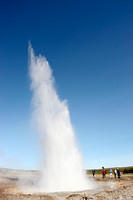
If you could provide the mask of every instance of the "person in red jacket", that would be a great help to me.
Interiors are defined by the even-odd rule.
[[[104,167],[102,167],[102,177],[105,178],[106,174],[106,169],[105,171]]]

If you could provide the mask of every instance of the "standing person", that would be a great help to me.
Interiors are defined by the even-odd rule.
[[[93,178],[95,175],[95,170],[92,170]]]
[[[102,174],[103,180],[105,178],[106,172],[103,166],[102,169]]]
[[[92,174],[94,178],[96,172],[94,171],[96,170],[92,170]]]
[[[117,170],[117,169],[114,170],[114,176],[116,180]]]
[[[112,179],[112,169],[109,170],[110,175],[110,179]]]
[[[120,178],[121,174],[120,176],[120,171],[118,167],[117,170],[117,175],[119,180]]]

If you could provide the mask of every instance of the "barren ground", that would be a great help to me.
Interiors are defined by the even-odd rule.
[[[83,196],[88,198],[86,199],[103,200],[116,200],[114,199],[121,200],[133,200],[133,175],[122,175],[120,180],[116,179],[116,181],[114,178],[110,180],[107,176],[103,181],[102,177],[97,175],[94,179],[96,183],[96,188],[93,190],[89,190],[81,192],[58,193],[46,194],[39,193],[31,194],[30,192],[26,194],[26,193],[22,192],[20,188],[20,185],[32,184],[28,177],[33,178],[37,176],[37,172],[31,172],[5,171],[0,171],[0,200],[84,200]],[[93,179],[91,176],[89,178]],[[24,180],[28,180],[29,181],[24,181]]]

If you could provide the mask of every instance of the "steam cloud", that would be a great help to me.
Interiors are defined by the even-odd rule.
[[[40,55],[35,57],[33,49],[29,45],[29,64],[31,83],[31,89],[33,93],[33,97],[32,100],[34,109],[33,110],[33,114],[41,141],[43,154],[43,165],[41,171],[42,174],[40,179],[39,184],[40,191],[45,192],[70,191],[75,191],[88,189],[92,187],[92,184],[90,183],[83,170],[82,159],[79,151],[76,145],[75,139],[75,135],[70,121],[70,117],[68,107],[66,101],[60,100],[55,88],[54,84],[54,80],[51,69],[46,58]]]

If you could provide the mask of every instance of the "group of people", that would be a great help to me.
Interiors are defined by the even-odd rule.
[[[114,175],[115,180],[117,176],[119,180],[120,178],[121,174],[120,176],[120,172],[119,168],[116,169],[112,170],[111,168],[109,171],[110,179],[113,178],[113,173]],[[106,171],[104,167],[102,167],[102,176],[104,179],[106,175]]]
[[[114,178],[113,177],[113,173],[114,175],[115,180],[118,176],[118,179],[120,179],[120,175],[121,176],[119,168],[112,170],[111,168],[109,171],[110,179]],[[102,167],[102,178],[105,178],[107,173],[104,167]],[[96,171],[94,170],[92,170],[93,178],[95,175]]]

